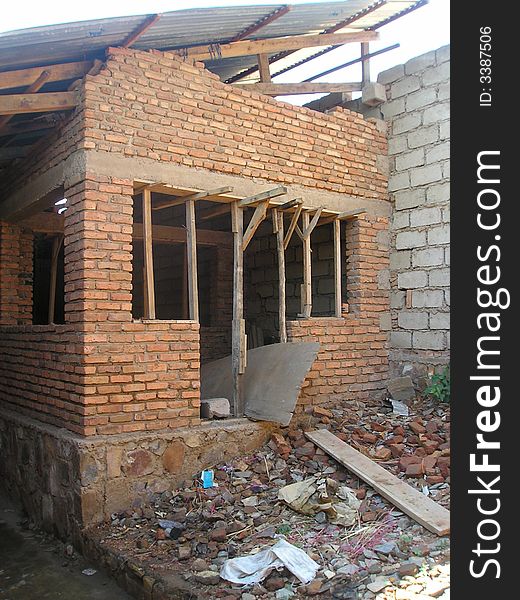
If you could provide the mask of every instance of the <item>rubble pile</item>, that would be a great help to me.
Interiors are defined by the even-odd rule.
[[[199,474],[181,488],[151,493],[149,502],[112,516],[112,522],[100,530],[104,544],[128,553],[148,571],[158,574],[175,571],[206,598],[254,600],[258,598],[299,598],[303,597],[420,600],[449,597],[449,541],[432,534],[399,511],[307,439],[302,428],[292,426],[274,433],[268,445],[252,456],[238,458],[231,463],[212,466],[216,486],[203,489]],[[450,458],[449,435],[450,416],[448,407],[421,400],[413,405],[408,416],[397,415],[379,403],[350,405],[348,411],[315,407],[303,420],[308,428],[329,428],[334,434],[444,506],[449,504]],[[220,575],[227,560],[254,554],[273,546],[280,538],[302,550],[320,567],[312,582],[303,585],[287,568],[274,569],[258,584],[243,586],[226,581]],[[348,504],[348,520],[342,517]]]

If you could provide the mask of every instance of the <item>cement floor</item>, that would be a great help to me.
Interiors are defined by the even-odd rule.
[[[71,559],[66,557],[63,551],[63,545],[52,539],[45,539],[38,533],[22,528],[19,524],[20,514],[10,502],[0,495],[0,600],[89,600],[131,600],[129,596],[118,587],[115,582],[99,570],[93,575],[89,576],[82,574],[83,569],[94,567],[81,557]]]

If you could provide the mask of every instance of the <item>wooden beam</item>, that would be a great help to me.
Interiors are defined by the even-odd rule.
[[[238,202],[239,207],[245,207],[253,205],[278,196],[283,195],[287,193],[287,189],[283,186],[279,186],[272,189],[243,199]]]
[[[362,83],[341,83],[305,82],[303,83],[264,83],[242,84],[232,84],[235,86],[245,90],[254,91],[265,95],[274,96],[286,95],[309,94],[361,91],[362,87]]]
[[[303,318],[308,318],[311,316],[312,308],[312,269],[311,244],[310,233],[306,238],[304,233],[303,246],[303,281],[301,298],[302,304],[302,311],[301,311]],[[308,230],[310,225],[309,223],[310,217],[308,211],[302,214],[302,223],[304,232]]]
[[[183,57],[192,58],[199,61],[203,61],[234,57],[282,52],[288,50],[295,50],[304,48],[335,45],[341,45],[349,43],[374,41],[379,39],[379,33],[372,31],[352,32],[329,34],[300,35],[254,40],[246,40],[217,45],[216,44],[195,46],[178,50],[177,54]]]
[[[260,225],[266,218],[267,212],[269,205],[269,200],[266,200],[257,206],[253,215],[243,236],[243,251],[245,251],[254,234]]]
[[[151,192],[146,189],[142,192],[143,214],[143,231],[144,253],[144,281],[145,303],[145,311],[144,318],[152,320],[156,319],[155,306],[154,272],[153,263],[153,244],[152,221],[151,198]]]
[[[53,240],[52,252],[51,256],[50,275],[49,294],[48,317],[48,324],[54,324],[56,293],[57,279],[58,259],[64,236],[62,234],[58,234]]]
[[[76,62],[52,65],[5,72],[0,72],[0,90],[10,89],[29,86],[38,79],[44,71],[48,72],[47,82],[66,81],[64,80],[75,79],[81,77],[88,71],[92,63],[91,61]]]
[[[185,244],[187,239],[187,232],[185,227],[177,227],[158,225],[153,225],[152,229],[153,239],[155,243],[168,244],[177,244],[181,243]],[[203,246],[208,246],[231,247],[232,243],[232,234],[225,231],[216,231],[197,228],[197,244]],[[140,223],[134,223],[133,230],[133,240],[143,240],[143,225]]]
[[[295,198],[293,199],[280,205],[276,205],[277,210],[282,211],[288,210],[297,206],[303,204],[303,200],[300,198]]]
[[[189,308],[189,319],[195,321],[199,322],[198,276],[197,265],[197,249],[196,228],[195,205],[195,200],[191,199],[186,201],[186,220],[187,242],[186,240],[187,256],[188,286]]]
[[[40,74],[35,81],[28,86],[24,93],[28,94],[32,94],[38,92],[48,80],[50,74],[48,70],[43,70]],[[15,115],[11,114],[0,117],[0,129],[1,131],[13,117]]]
[[[77,97],[75,92],[47,92],[43,93],[25,94],[0,95],[0,115],[5,115],[29,113],[40,112],[47,112],[73,109],[77,104]]]
[[[321,220],[316,226],[320,226],[329,224],[333,222],[337,219],[341,221],[342,220],[350,220],[358,217],[358,216],[367,212],[366,208],[360,208],[342,212],[337,214],[338,215],[329,216]]]
[[[269,58],[268,54],[259,54],[257,56],[258,68],[259,66],[260,81],[263,83],[271,83],[271,78],[269,62]]]
[[[234,416],[242,416],[244,412],[243,381],[243,374],[245,370],[245,356],[247,346],[244,334],[245,330],[243,315],[243,251],[242,247],[243,235],[243,210],[236,202],[231,205],[232,227],[234,241],[233,246],[233,308],[232,331],[232,367],[233,383],[232,404]]]
[[[278,271],[279,287],[278,291],[279,303],[279,331],[280,343],[287,343],[286,310],[286,285],[285,262],[284,235],[284,220],[283,213],[277,209],[272,209],[272,216],[276,237],[278,264]]]
[[[362,82],[363,86],[370,82],[370,59],[367,57],[370,55],[369,44],[368,42],[361,42],[361,55],[362,77]]]
[[[303,237],[304,241],[311,237],[312,232],[316,226],[321,214],[323,210],[323,207],[319,207],[316,211],[311,221],[308,225],[308,226],[304,228],[303,233]]]
[[[121,43],[121,48],[129,48],[150,28],[161,18],[161,14],[154,14],[149,16]]]
[[[203,199],[211,196],[212,197],[232,192],[233,188],[228,186],[219,188],[211,190],[199,192],[185,196],[180,196],[160,202],[156,202],[152,208],[154,210],[158,210],[175,206],[182,204],[189,200],[195,201]],[[153,190],[153,185],[149,187]]]
[[[229,214],[231,204],[227,203],[216,207],[203,212],[199,216],[199,220],[209,220],[222,215]]]
[[[296,210],[293,214],[292,219],[287,232],[284,239],[284,249],[288,249],[287,248],[290,242],[291,237],[297,226],[300,215],[303,209],[303,204],[299,204]]]
[[[57,125],[57,121],[40,121],[36,120],[33,122],[18,122],[4,127],[0,132],[0,137],[3,137],[13,135],[18,135],[51,129]]]
[[[335,316],[341,319],[342,315],[342,267],[341,238],[341,222],[336,219],[333,223],[334,253],[334,277],[335,299]]]
[[[366,482],[391,503],[430,531],[441,537],[450,533],[450,512],[446,509],[404,481],[400,480],[388,471],[341,440],[329,431],[323,429],[304,433],[306,437],[354,474]]]

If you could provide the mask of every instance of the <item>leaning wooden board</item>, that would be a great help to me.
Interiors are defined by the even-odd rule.
[[[430,531],[440,536],[448,535],[450,531],[450,512],[428,497],[395,476],[338,438],[328,430],[318,430],[311,432],[306,432],[306,437],[344,466],[366,482],[390,502]]]

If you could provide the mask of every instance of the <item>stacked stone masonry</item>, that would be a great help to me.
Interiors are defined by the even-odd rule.
[[[388,124],[390,168],[389,189],[394,206],[391,228],[392,236],[392,251],[390,256],[392,324],[390,362],[393,373],[398,375],[411,369],[416,377],[424,376],[429,368],[448,362],[450,343],[450,246],[450,119],[449,103],[450,97],[450,48],[446,46],[413,59],[380,74],[378,80],[386,86],[388,100],[381,108],[383,117]]]

